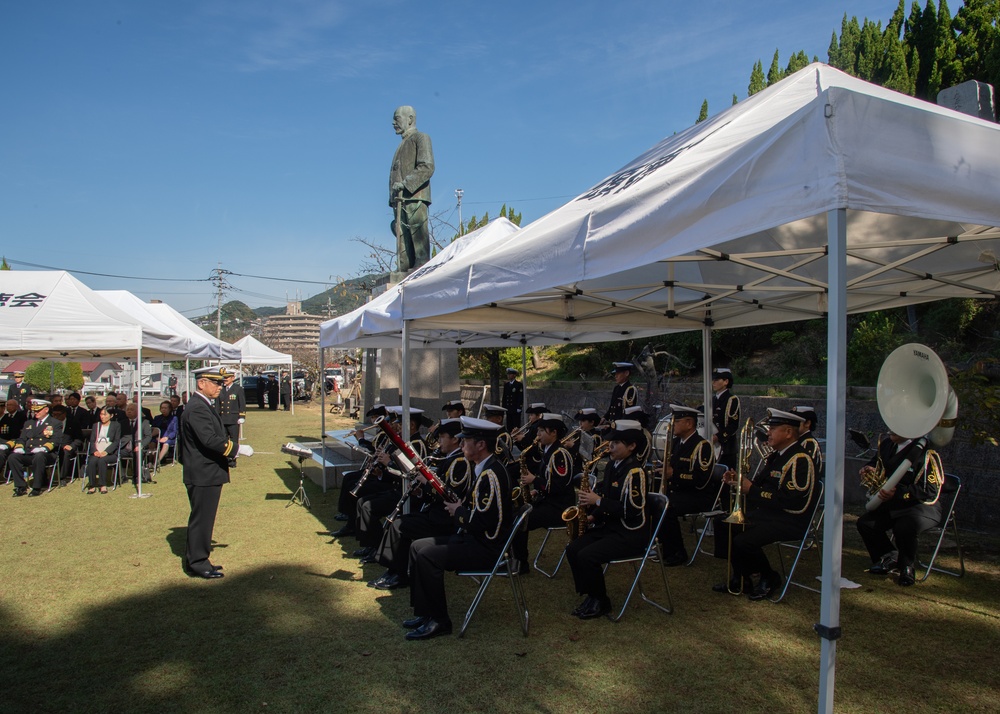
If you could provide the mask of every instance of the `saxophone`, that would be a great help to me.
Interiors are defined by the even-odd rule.
[[[511,498],[514,508],[518,508],[522,505],[528,504],[532,502],[532,498],[529,484],[523,484],[513,488]],[[519,455],[518,459],[521,475],[529,474],[530,472],[527,466],[526,457],[532,449],[537,449],[537,441],[530,443]]]
[[[581,506],[571,506],[563,511],[561,517],[566,525],[568,536],[571,541],[583,535],[586,531],[588,522],[586,512]],[[582,477],[579,492],[586,493],[591,491],[590,482],[590,471],[596,463],[605,457],[610,447],[610,442],[604,442],[594,449],[593,458],[584,464]]]

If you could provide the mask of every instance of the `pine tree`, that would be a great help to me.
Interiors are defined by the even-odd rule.
[[[762,63],[759,59],[753,67],[748,88],[748,97],[753,95],[761,91],[765,88],[765,79],[762,67]]]
[[[779,63],[779,52],[777,48],[772,58],[772,62],[769,68],[766,79],[768,87],[781,80],[783,76]]]
[[[738,98],[736,94],[734,93],[732,96],[732,105],[735,106],[738,102]]]
[[[843,70],[844,68],[841,63],[841,56],[840,45],[836,31],[833,30],[830,44],[828,50],[828,64],[835,68]]]
[[[811,62],[803,49],[791,55],[783,75],[787,76],[807,66]]]
[[[887,32],[886,43],[886,51],[883,65],[879,73],[881,77],[881,84],[887,88],[907,94],[912,94],[914,85],[908,69],[906,53],[897,35]]]
[[[706,98],[702,103],[698,118],[695,123],[700,123],[706,120],[709,116],[708,111],[708,101]]]
[[[856,17],[852,17],[849,22],[845,13],[842,23],[842,28],[839,43],[839,63],[838,68],[857,77],[858,47],[861,37],[861,28]]]
[[[8,271],[12,270],[11,269],[4,256],[0,262],[0,270]]]

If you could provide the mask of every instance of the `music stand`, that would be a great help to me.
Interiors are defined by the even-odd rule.
[[[286,504],[286,508],[296,503],[310,510],[311,510],[311,503],[304,489],[304,462],[312,456],[311,450],[306,449],[289,444],[281,448],[283,452],[292,454],[298,458],[300,475],[299,485],[297,489],[294,493],[290,501]]]

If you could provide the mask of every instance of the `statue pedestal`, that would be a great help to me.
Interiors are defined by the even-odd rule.
[[[441,416],[441,407],[447,401],[460,398],[460,390],[457,348],[449,349],[411,349],[409,382],[411,407],[422,408],[433,421],[438,421]],[[402,350],[382,348],[379,352],[380,358],[378,401],[388,405],[400,405],[402,401],[401,389],[402,359]],[[389,274],[389,283],[385,289],[390,289],[409,273],[393,272]]]

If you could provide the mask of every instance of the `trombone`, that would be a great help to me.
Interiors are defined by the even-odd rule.
[[[745,496],[742,492],[742,482],[750,476],[751,457],[757,441],[755,437],[755,425],[752,419],[748,418],[739,434],[739,448],[736,473],[736,478],[731,485],[731,513],[722,521],[733,526],[745,527],[744,507],[745,503]],[[730,528],[727,561],[727,584],[730,594],[738,595],[742,594],[742,579],[739,589],[734,591],[730,586],[733,577],[732,556],[732,550],[733,528]]]

